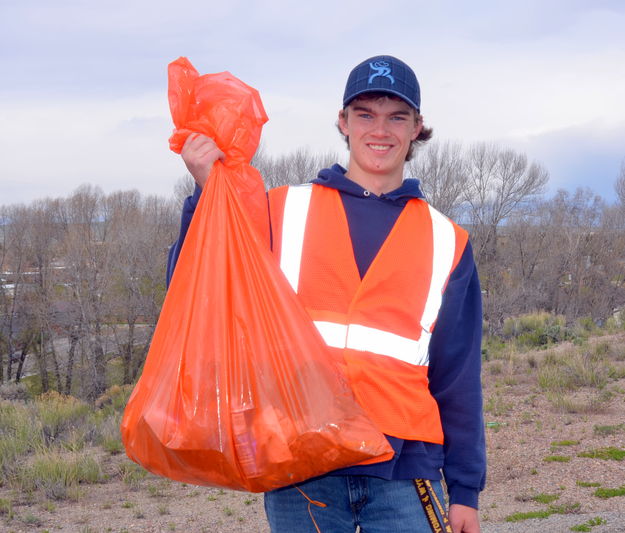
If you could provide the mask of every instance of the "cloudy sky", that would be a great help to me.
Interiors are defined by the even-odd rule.
[[[623,0],[428,1],[317,0],[312,2],[221,0],[166,2],[159,0],[0,0],[0,204],[27,202],[47,196],[66,196],[82,183],[98,184],[106,192],[129,188],[170,196],[175,182],[187,171],[178,156],[169,151],[167,141],[172,129],[167,100],[167,64],[181,55],[188,57],[201,74],[227,70],[259,90],[270,119],[263,131],[263,144],[270,153],[281,154],[306,145],[316,151],[345,151],[334,127],[347,74],[354,65],[375,54],[394,54],[414,67],[422,87],[422,110],[437,139],[469,143],[485,141],[520,150],[546,167],[550,174],[550,190],[587,186],[610,202],[614,200],[613,186],[625,153],[625,7]]]

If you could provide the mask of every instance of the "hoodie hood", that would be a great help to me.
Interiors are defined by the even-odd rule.
[[[362,197],[365,189],[361,186],[345,176],[346,170],[340,164],[336,164],[331,167],[321,170],[316,178],[311,182],[313,183],[336,189],[341,192],[353,196]],[[425,198],[420,189],[420,183],[418,179],[408,178],[403,181],[400,187],[388,193],[384,193],[377,198],[398,205],[405,205],[410,199],[417,198]],[[370,196],[375,196],[372,192]]]

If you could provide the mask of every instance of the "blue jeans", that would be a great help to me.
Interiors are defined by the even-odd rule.
[[[292,486],[281,488],[265,494],[264,504],[266,513],[272,533],[317,533],[311,514],[321,533],[354,533],[359,525],[361,533],[432,533],[432,529],[428,522],[414,483],[410,480],[387,480],[366,476],[326,476],[298,484],[302,492]],[[444,494],[440,481],[430,481],[441,506],[445,506]],[[311,500],[324,504],[325,507],[309,503],[303,493]],[[442,521],[437,505],[434,505],[440,521]]]

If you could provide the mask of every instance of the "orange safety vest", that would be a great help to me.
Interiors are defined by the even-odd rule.
[[[279,259],[281,268],[324,339],[346,371],[357,399],[377,426],[386,434],[401,438],[443,444],[443,434],[438,407],[428,388],[429,343],[449,276],[459,261],[467,242],[468,233],[419,198],[408,202],[362,280],[354,256],[346,216],[338,190],[316,185],[286,186],[271,190],[269,196],[273,236],[273,248]]]

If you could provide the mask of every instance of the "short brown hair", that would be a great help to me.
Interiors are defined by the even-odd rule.
[[[404,101],[399,97],[382,92],[370,92],[358,96],[340,111],[342,118],[347,119],[348,107],[353,103],[359,101],[366,101],[377,100],[383,98],[387,98],[399,101]],[[405,161],[409,161],[414,155],[415,146],[421,145],[430,140],[433,134],[433,129],[424,126],[415,140],[411,142],[410,146],[406,155]],[[423,123],[423,116],[419,113],[411,106],[415,114],[415,121],[418,123]],[[336,125],[339,132],[344,139],[349,150],[349,137],[343,134],[337,121]]]

